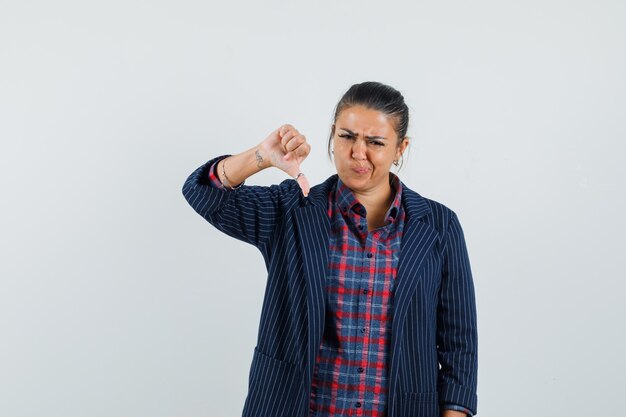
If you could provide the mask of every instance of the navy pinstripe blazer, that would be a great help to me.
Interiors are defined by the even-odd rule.
[[[224,190],[208,185],[208,166],[226,155],[210,160],[195,170],[184,183],[182,190],[184,196],[193,209],[215,227],[228,235],[256,246],[263,255],[268,272],[257,341],[253,354],[243,417],[307,417],[313,370],[325,324],[325,280],[328,263],[330,223],[327,213],[328,194],[337,180],[336,174],[311,189],[308,197],[304,197],[296,181],[289,179],[272,186],[244,186],[236,190]],[[447,402],[465,406],[475,415],[477,411],[477,330],[474,288],[463,231],[455,213],[441,203],[423,197],[403,184],[402,204],[407,212],[394,294],[389,375],[388,417],[439,417],[441,403]]]

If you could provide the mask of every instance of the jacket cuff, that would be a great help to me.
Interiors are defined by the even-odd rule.
[[[220,160],[225,158],[219,158],[218,160],[214,162],[209,166],[207,170],[209,183],[215,187],[223,189],[226,189],[223,184],[219,178],[217,170],[218,164]]]
[[[442,407],[447,404],[452,404],[459,405],[466,408],[473,415],[477,414],[477,396],[474,390],[472,390],[464,386],[451,384],[442,384],[438,386],[438,395],[439,401],[442,405]]]
[[[221,160],[231,155],[221,155],[206,162],[191,173],[183,185],[182,192],[189,203],[202,215],[208,214],[217,210],[233,195],[233,191],[221,186],[216,186],[211,176],[211,168]],[[220,178],[215,178],[218,182]],[[210,194],[212,198],[207,198]]]
[[[473,415],[470,410],[469,411],[466,407],[454,404],[443,404],[440,409],[448,409],[463,412],[468,416],[466,417],[473,417]]]

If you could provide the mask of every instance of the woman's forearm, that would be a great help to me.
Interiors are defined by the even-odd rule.
[[[310,152],[310,145],[306,142],[306,138],[291,125],[286,124],[271,132],[260,144],[239,154],[230,156],[219,161],[217,168],[219,180],[228,188],[235,188],[249,177],[262,170],[269,167],[275,167],[285,172],[297,181],[306,197],[309,191],[308,179],[300,171],[300,165]]]
[[[264,169],[270,166],[268,157],[263,155],[258,145],[250,149],[241,153],[227,157],[219,162],[217,168],[219,179],[224,184],[228,184],[232,187],[235,187],[251,176]]]

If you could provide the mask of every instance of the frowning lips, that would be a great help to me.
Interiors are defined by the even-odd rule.
[[[350,168],[355,172],[359,174],[364,174],[370,171],[370,168],[366,167],[358,166],[354,166]]]

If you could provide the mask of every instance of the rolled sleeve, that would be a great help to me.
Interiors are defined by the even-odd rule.
[[[448,409],[463,412],[469,417],[473,417],[474,416],[470,410],[463,406],[455,404],[444,404],[440,407],[443,409]]]
[[[208,173],[207,177],[209,182],[210,183],[208,184],[221,189],[226,189],[219,178],[217,170],[218,164],[222,159],[225,159],[225,157],[221,158],[220,158],[212,164],[209,167],[207,171]]]

